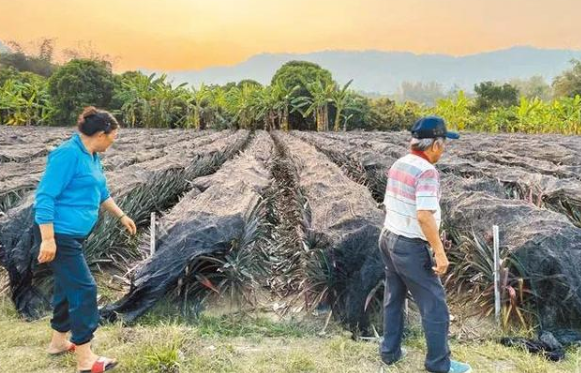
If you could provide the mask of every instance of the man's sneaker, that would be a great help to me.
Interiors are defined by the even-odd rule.
[[[468,373],[472,372],[470,365],[456,361],[451,361],[450,369],[447,373]]]
[[[382,361],[387,365],[392,365],[397,363],[403,360],[407,355],[407,351],[406,349],[402,347],[401,350],[401,355],[399,359],[390,361],[386,360],[382,358]]]

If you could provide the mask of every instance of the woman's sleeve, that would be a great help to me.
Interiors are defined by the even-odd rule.
[[[55,201],[69,183],[74,176],[78,160],[77,155],[74,149],[64,148],[58,148],[49,154],[46,169],[37,189],[35,199],[35,222],[38,224],[47,224],[54,222],[54,211]]]
[[[101,164],[99,160],[99,166],[101,174],[102,173],[104,182],[100,186],[100,197],[101,195],[100,202],[101,204],[107,200],[109,197],[110,199],[110,194],[109,190],[107,186],[107,180],[105,175]]]
[[[105,173],[103,170],[103,165],[101,162],[101,158],[99,158],[99,172],[100,170],[102,177],[103,175],[103,182],[99,187],[99,194],[101,195],[101,199],[98,204],[100,204],[108,200],[111,195],[109,192],[109,188],[107,188],[107,176],[106,178]]]

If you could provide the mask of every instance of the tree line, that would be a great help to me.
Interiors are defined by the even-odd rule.
[[[331,72],[314,63],[302,61],[292,61],[284,64],[276,71],[268,86],[249,79],[220,85],[189,86],[185,84],[175,85],[164,75],[148,75],[135,71],[113,74],[111,63],[104,58],[74,54],[68,62],[60,64],[53,62],[53,44],[44,41],[36,54],[28,54],[17,48],[10,53],[0,53],[0,124],[17,125],[72,125],[80,107],[91,105],[110,110],[128,127],[153,127],[207,129],[222,129],[231,128],[333,131],[359,130],[405,130],[422,115],[437,114],[443,116],[457,129],[482,131],[581,134],[581,61],[572,61],[572,67],[556,78],[553,83],[554,98],[547,100],[546,90],[538,88],[539,94],[523,94],[516,84],[489,82],[480,83],[474,87],[475,96],[469,97],[461,90],[450,97],[435,99],[431,106],[410,101],[398,102],[386,97],[369,97],[351,89],[352,81],[340,85],[333,78]],[[521,88],[528,82],[520,82]]]

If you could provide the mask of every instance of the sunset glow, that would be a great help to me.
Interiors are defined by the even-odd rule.
[[[354,1],[273,0],[225,0],[209,1],[187,0],[145,0],[139,1],[117,0],[88,1],[58,0],[0,0],[0,40],[25,43],[45,37],[56,39],[58,49],[75,46],[78,41],[90,41],[99,52],[117,57],[116,70],[142,68],[166,70],[197,69],[215,65],[228,65],[240,62],[257,53],[295,52],[299,53],[330,49],[358,50],[369,49],[409,51],[419,53],[441,53],[462,55],[510,47],[516,45],[529,45],[545,48],[564,48],[581,49],[581,24],[578,20],[581,4],[578,0],[367,0]]]

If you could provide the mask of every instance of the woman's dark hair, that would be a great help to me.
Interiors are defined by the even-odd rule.
[[[92,106],[84,108],[78,119],[77,125],[80,132],[88,136],[91,136],[98,132],[102,131],[106,134],[108,134],[119,127],[118,122],[112,114],[106,111],[97,109]]]

